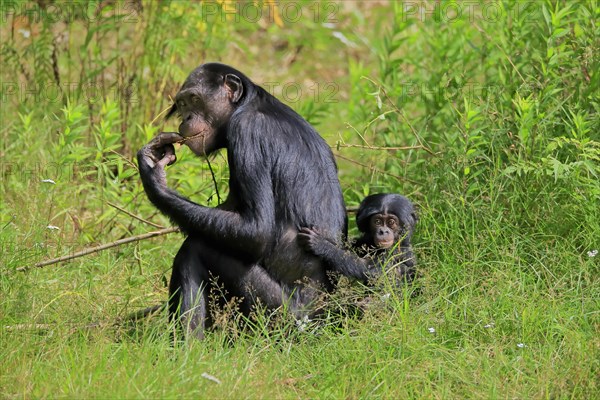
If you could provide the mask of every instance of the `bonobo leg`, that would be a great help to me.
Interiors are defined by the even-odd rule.
[[[187,238],[179,250],[174,260],[171,278],[169,288],[169,314],[171,320],[180,317],[187,336],[191,334],[200,339],[204,338],[204,330],[206,327],[208,312],[208,285],[210,284],[208,271],[202,264],[199,254],[194,247],[194,242],[192,238]]]
[[[222,286],[227,297],[225,302],[235,296],[241,300],[241,311],[247,315],[255,305],[260,304],[270,309],[280,307],[290,296],[290,292],[272,278],[262,266],[255,264],[247,264],[206,243],[200,238],[191,236],[186,239],[175,258],[169,290],[170,294],[169,307],[171,319],[179,317],[186,332],[186,337],[190,334],[200,339],[204,338],[204,329],[210,326],[211,322],[208,307],[208,296],[212,285],[216,284]]]

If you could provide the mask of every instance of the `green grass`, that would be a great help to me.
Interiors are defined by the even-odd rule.
[[[42,289],[25,298],[18,293],[25,285],[21,276],[2,291],[13,300],[2,303],[17,305],[19,300],[44,316],[35,320],[49,324],[44,329],[3,331],[3,375],[1,381],[5,396],[50,397],[223,397],[351,397],[444,397],[465,398],[524,397],[529,398],[552,397],[592,398],[597,389],[598,347],[598,285],[594,287],[592,262],[582,262],[577,271],[556,271],[555,265],[568,264],[577,258],[561,245],[543,249],[542,243],[532,239],[523,243],[493,243],[480,254],[465,255],[462,251],[443,250],[421,262],[425,275],[418,284],[422,293],[411,298],[393,295],[387,300],[377,300],[362,318],[341,318],[341,323],[302,332],[290,332],[285,326],[257,333],[248,328],[231,341],[232,334],[216,330],[204,342],[172,343],[162,318],[157,317],[132,329],[111,326],[111,316],[120,314],[119,305],[127,301],[114,293],[128,279],[105,268],[86,273],[99,283],[92,286],[113,286],[92,289],[82,273],[78,284],[60,285],[47,281],[58,275],[70,282],[76,282],[72,267],[30,273],[30,278]],[[524,264],[515,257],[523,253],[552,254],[533,265]],[[107,325],[85,328],[80,325],[102,319]],[[221,380],[220,385],[200,376],[204,372]],[[116,265],[116,259],[104,259],[102,264]],[[494,242],[487,235],[479,239]],[[19,314],[8,308],[9,315]],[[492,258],[487,251],[498,254]]]
[[[413,13],[416,2],[349,2],[337,3],[301,1],[302,18],[292,21],[279,2],[278,18],[253,21],[246,14],[223,21],[204,4],[144,2],[140,11],[128,3],[107,4],[94,20],[79,12],[58,20],[35,8],[37,3],[15,3],[15,13],[4,13],[1,23],[0,194],[0,398],[554,398],[592,399],[600,389],[600,256],[592,252],[600,248],[600,110],[599,9],[596,1],[483,2],[455,18],[450,14],[466,4],[446,1],[427,3],[427,13]],[[346,202],[354,206],[370,192],[404,193],[418,204],[420,218],[414,238],[420,276],[412,288],[396,293],[381,287],[374,290],[369,307],[359,316],[346,312],[332,314],[300,331],[293,320],[259,313],[253,323],[241,324],[226,319],[202,341],[175,341],[163,313],[135,323],[122,321],[130,312],[166,301],[171,262],[183,238],[173,234],[121,246],[56,265],[20,271],[16,268],[157,229],[130,214],[162,226],[170,226],[145,197],[134,161],[135,151],[159,131],[176,129],[176,122],[163,122],[160,116],[188,72],[207,59],[234,64],[259,83],[277,82],[274,92],[312,122],[335,149]],[[201,204],[217,205],[216,189],[205,161],[183,149],[168,173],[169,185]],[[227,194],[226,156],[219,154],[212,162],[220,195]],[[332,309],[363,293],[352,284],[331,298]],[[286,82],[302,88],[298,101],[284,95]],[[63,94],[56,97],[43,88],[63,86]],[[95,97],[84,89],[92,82],[101,92]],[[67,10],[61,2],[54,4],[54,14]],[[81,11],[83,3],[67,3]]]

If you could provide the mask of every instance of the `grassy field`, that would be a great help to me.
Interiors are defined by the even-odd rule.
[[[594,399],[600,387],[600,8],[597,1],[506,1],[234,2],[133,1],[129,2],[40,2],[2,2],[1,39],[0,182],[0,398],[365,398]],[[377,287],[364,314],[334,313],[305,326],[265,313],[246,326],[225,318],[203,341],[173,341],[164,314],[135,322],[123,320],[134,311],[165,301],[172,259],[184,238],[174,233],[115,247],[38,269],[36,263],[170,226],[145,197],[134,158],[135,152],[161,130],[176,130],[176,121],[165,122],[162,116],[188,72],[206,60],[234,65],[307,118],[330,143],[337,158],[346,204],[354,207],[366,195],[379,192],[402,192],[418,205],[420,218],[414,239],[420,277],[413,286],[398,292]],[[205,160],[181,148],[177,163],[168,170],[169,185],[198,203],[213,206],[227,193],[227,162],[223,152],[212,159],[215,182]],[[331,299],[334,310],[362,290],[348,283]],[[352,213],[350,235],[356,234]]]

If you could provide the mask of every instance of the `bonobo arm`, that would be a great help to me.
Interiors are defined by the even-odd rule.
[[[216,241],[229,249],[235,250],[259,258],[265,250],[268,243],[272,241],[273,197],[271,193],[240,193],[241,196],[250,196],[259,197],[250,200],[262,205],[242,214],[235,212],[201,206],[180,195],[175,191],[167,187],[165,167],[176,161],[173,144],[183,139],[180,135],[173,133],[161,133],[139,151],[137,155],[140,173],[144,188],[150,200],[162,213],[166,215],[187,234],[200,234]],[[267,183],[261,181],[265,179],[265,174],[257,173],[251,169],[246,169],[237,173],[244,174],[248,180],[260,185],[261,188],[271,188]]]
[[[328,266],[333,270],[347,276],[353,277],[366,283],[371,279],[375,278],[380,275],[380,271],[371,264],[369,260],[358,257],[354,252],[340,248],[338,244],[323,236],[313,228],[301,227],[298,234],[298,241],[303,248],[325,261]]]

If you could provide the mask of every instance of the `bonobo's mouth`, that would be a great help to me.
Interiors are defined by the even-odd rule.
[[[205,137],[208,130],[203,130],[198,133],[191,136],[182,136],[182,139],[176,142],[176,143],[180,144],[184,144],[186,142],[197,138],[201,138]]]
[[[387,248],[391,247],[394,243],[394,241],[392,240],[388,241],[381,241],[377,242],[378,247],[381,248]]]

